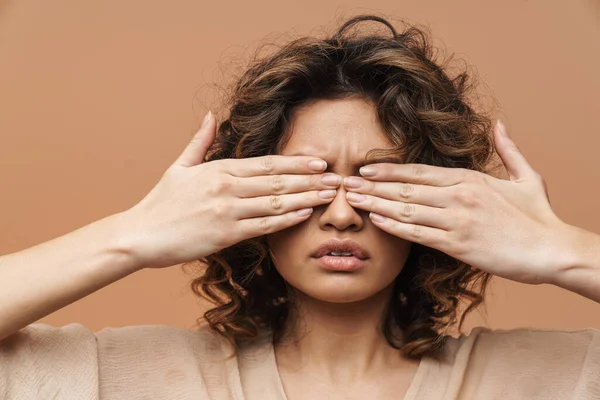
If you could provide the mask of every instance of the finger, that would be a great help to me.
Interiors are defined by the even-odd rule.
[[[365,175],[363,167],[360,170],[361,175],[369,180],[382,181],[393,181],[425,185],[438,186],[451,186],[462,182],[471,171],[461,168],[450,168],[427,165],[428,164],[406,164],[384,163],[368,164],[369,168],[376,172],[372,175]]]
[[[507,170],[511,181],[537,176],[537,172],[533,169],[519,149],[515,142],[509,137],[506,128],[499,119],[494,129],[494,138],[497,150],[498,153]]]
[[[406,203],[419,204],[433,207],[444,208],[451,205],[451,200],[447,187],[440,187],[424,185],[419,185],[411,183],[393,182],[382,182],[372,181],[358,177],[347,177],[344,181],[344,186],[346,190],[362,194],[367,194],[390,200],[399,201]]]
[[[321,172],[325,170],[327,166],[326,162],[318,158],[305,156],[294,156],[269,155],[265,156],[237,159],[230,159],[224,160],[225,164],[225,170],[234,176],[241,177],[247,177],[264,175],[287,174],[312,174]]]
[[[383,221],[377,221],[378,216],[370,212],[369,217],[377,227],[388,233],[400,238],[414,243],[418,243],[429,247],[441,250],[440,246],[443,244],[448,242],[448,232],[446,231],[431,227],[401,222],[390,218],[383,217]]]
[[[365,198],[361,201],[350,200],[351,192],[347,192],[346,196],[348,201],[352,206],[366,211],[373,212],[404,223],[417,224],[436,228],[449,231],[452,227],[452,222],[449,217],[449,212],[445,209],[432,207],[416,204],[406,203],[384,199],[370,195],[358,194]]]
[[[211,111],[209,111],[206,115],[200,128],[195,134],[175,163],[178,165],[186,167],[190,167],[201,164],[204,160],[206,153],[212,144],[214,140],[216,132],[216,123]]]
[[[297,224],[304,221],[309,218],[313,211],[312,208],[292,211],[281,215],[265,216],[240,220],[237,224],[238,229],[236,229],[239,235],[245,239],[264,235],[279,231]]]
[[[330,203],[336,194],[336,190],[331,189],[323,191],[313,191],[300,193],[281,195],[275,195],[240,199],[236,201],[236,207],[231,211],[234,218],[241,219],[283,214],[295,210],[314,207],[320,205]],[[324,196],[329,194],[329,198]]]
[[[262,196],[295,193],[306,192],[312,190],[336,189],[340,184],[342,178],[335,174],[328,173],[326,174],[298,175],[271,175],[242,178],[235,178],[236,184],[232,185],[232,194],[240,198],[248,198]]]

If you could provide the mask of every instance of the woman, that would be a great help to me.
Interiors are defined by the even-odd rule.
[[[443,333],[456,322],[459,301],[467,300],[467,313],[480,303],[492,274],[528,284],[552,283],[600,302],[600,236],[563,223],[551,210],[543,181],[522,156],[501,123],[474,111],[466,99],[471,86],[465,72],[452,79],[432,60],[432,50],[423,32],[413,26],[400,33],[384,19],[363,15],[347,21],[332,37],[323,40],[306,38],[291,42],[273,55],[254,61],[233,89],[229,116],[219,126],[210,112],[195,137],[150,193],[132,208],[35,247],[1,257],[0,324],[0,385],[6,398],[334,399],[541,398],[599,398],[600,332],[596,329],[573,331],[522,329],[495,332],[480,327],[456,339]],[[77,323],[58,328],[32,322],[59,308],[143,268],[160,268],[198,260],[206,267],[192,285],[194,291],[216,303],[204,316],[209,325],[197,331],[161,326],[106,328],[95,334]],[[349,30],[365,19],[381,22],[391,30],[391,35],[350,35]],[[496,179],[487,168],[496,148],[511,180]]]

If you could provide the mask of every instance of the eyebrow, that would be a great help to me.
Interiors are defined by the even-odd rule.
[[[378,163],[403,163],[400,157],[388,156],[383,157],[378,157],[372,158],[368,161],[366,158],[352,165],[357,169],[367,165]],[[313,155],[306,154],[301,152],[297,152],[288,155],[291,156],[312,156],[323,159],[327,162],[329,168],[332,163],[328,159],[321,157]]]

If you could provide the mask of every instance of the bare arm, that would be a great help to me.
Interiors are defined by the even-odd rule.
[[[560,265],[552,276],[552,280],[550,283],[573,292],[577,293],[594,301],[600,303],[600,235],[594,233],[574,226],[569,225],[568,233],[565,237],[565,242],[569,255],[566,259],[564,265]]]
[[[18,252],[0,256],[0,341],[41,318],[100,289],[140,269],[140,267],[122,244],[122,214],[118,213],[104,218],[59,237]]]
[[[322,190],[332,192],[340,183],[324,183],[321,179],[327,164],[322,160],[307,156],[268,156],[234,160],[220,160],[204,163],[206,151],[213,142],[216,131],[215,120],[209,112],[200,129],[181,155],[146,197],[128,210],[101,219],[60,237],[21,251],[0,257],[0,341],[41,318],[143,268],[163,268],[198,259],[246,239],[278,231],[306,220],[314,206],[330,203],[333,197],[322,197],[317,194]],[[270,175],[277,175],[285,190],[274,186]],[[272,199],[276,194],[281,200],[282,207],[274,207]],[[299,210],[310,210],[299,214]]]

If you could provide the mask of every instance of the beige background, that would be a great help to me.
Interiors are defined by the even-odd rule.
[[[600,100],[600,9],[598,0],[410,1],[389,0],[351,1],[243,1],[233,2],[110,0],[97,1],[65,0],[0,0],[0,254],[16,251],[66,233],[102,217],[126,209],[143,198],[183,149],[209,106],[217,111],[212,84],[226,85],[231,75],[262,40],[280,41],[294,34],[318,33],[338,19],[367,11],[430,26],[436,43],[474,66],[489,94],[498,99],[501,117],[530,162],[547,180],[554,210],[564,221],[600,233],[600,170],[598,161]],[[57,326],[77,321],[95,330],[107,326],[158,324],[191,327],[205,306],[197,302],[188,288],[189,277],[178,267],[160,270],[141,271],[41,320]],[[550,285],[530,286],[495,278],[488,299],[488,324],[495,329],[525,326],[574,329],[600,326],[600,304]],[[468,320],[464,330],[486,323],[476,312]]]

